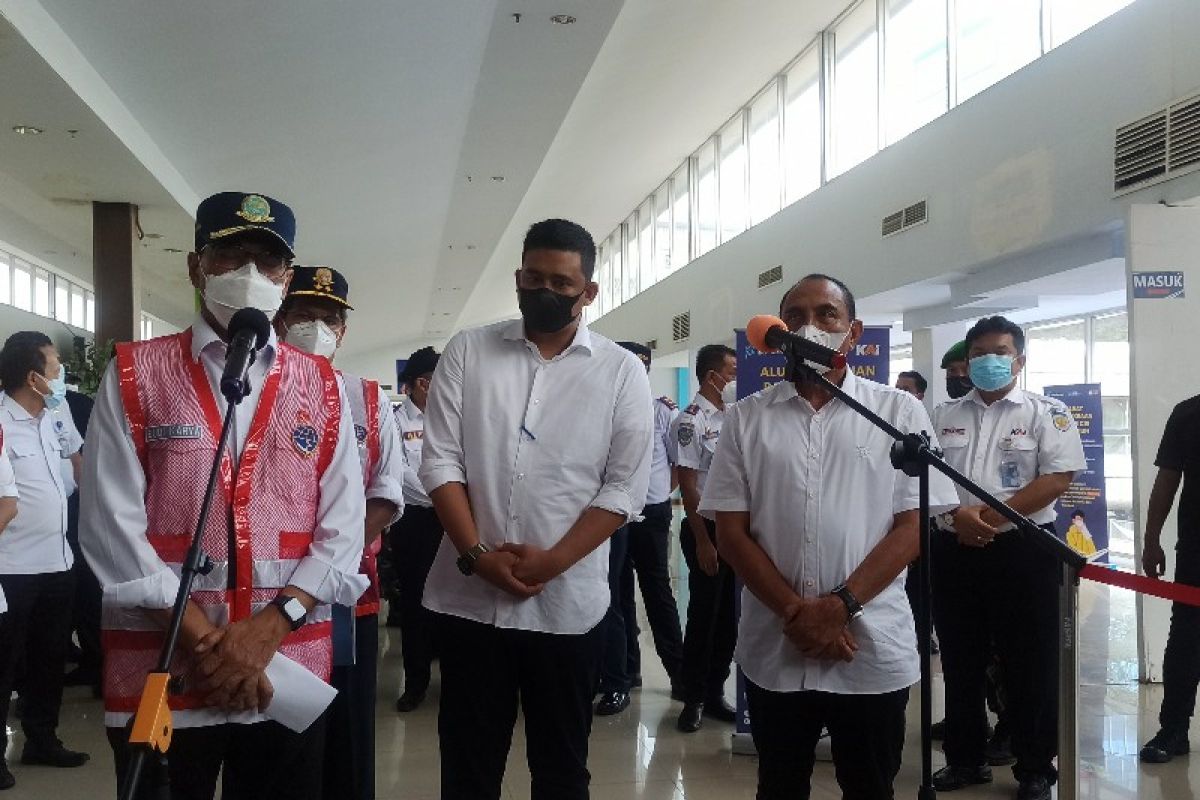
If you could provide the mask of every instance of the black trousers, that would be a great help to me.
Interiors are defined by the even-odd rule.
[[[22,667],[20,690],[24,703],[22,728],[28,741],[37,744],[52,744],[58,741],[56,736],[62,697],[64,669],[68,646],[74,591],[74,574],[70,571],[39,574],[0,574],[0,581],[9,609],[0,616],[0,728],[7,720],[11,694],[17,677],[17,668]],[[0,730],[0,742],[7,746],[7,732]]]
[[[722,696],[724,685],[730,674],[737,633],[737,613],[735,601],[735,582],[731,568],[719,558],[717,575],[709,576],[701,570],[697,559],[695,540],[688,523],[685,519],[681,531],[681,546],[689,571],[689,596],[681,673],[681,679],[685,702],[695,703]],[[716,541],[715,523],[705,520],[710,539]]]
[[[585,800],[589,797],[588,744],[592,718],[592,704],[603,643],[602,624],[581,635],[562,635],[504,629],[448,615],[436,615],[441,664],[442,693],[438,726],[441,756],[441,797],[445,800],[498,800],[519,705],[524,715],[532,800]]]
[[[1058,649],[1058,590],[1060,569],[1057,562],[1034,543],[1016,532],[1004,532],[985,548],[961,547],[951,533],[936,531],[932,538],[933,608],[941,645],[947,708],[945,750],[948,763],[955,766],[982,766],[987,734],[985,702],[987,673],[994,649],[1000,663],[1008,704],[1005,716],[1010,728],[1017,779],[1041,774],[1053,781],[1058,776],[1051,762],[1057,752]]]
[[[1186,733],[1195,710],[1197,689],[1200,684],[1200,607],[1173,602],[1169,633],[1163,663],[1164,694],[1160,714],[1160,724],[1163,729]],[[1200,552],[1178,550],[1174,581],[1192,586],[1200,586]]]
[[[174,730],[168,757],[168,771],[171,800],[212,800],[216,794],[218,775],[221,779],[221,800],[262,800],[267,797],[291,800],[319,800],[321,796],[323,753],[327,721],[318,718],[304,733],[296,733],[277,723],[268,721],[247,725],[227,724]],[[118,789],[122,784],[131,758],[128,747],[128,731],[124,728],[107,728],[107,736],[114,753]],[[141,782],[138,800],[150,800],[161,772],[156,765],[148,763]]]
[[[757,800],[807,800],[810,796],[816,745],[824,728],[830,733],[836,777],[844,800],[889,800],[894,797],[893,782],[900,767],[905,734],[905,714],[909,689],[883,694],[849,695],[810,691],[780,693],[766,690],[747,680],[746,689],[752,735],[759,757]]]
[[[670,583],[669,556],[672,510],[670,500],[646,506],[642,512],[644,519],[629,525],[628,555],[623,566],[622,585],[622,606],[627,638],[627,666],[629,676],[640,676],[641,660],[634,593],[634,572],[639,585],[657,653],[673,685],[680,679],[683,657],[683,638],[678,607]]]
[[[603,652],[599,688],[599,692],[630,692],[633,677],[629,671],[627,625],[636,631],[636,611],[631,619],[626,618],[626,610],[623,606],[624,594],[625,567],[628,555],[629,526],[622,526],[610,538],[609,569],[610,605],[601,624],[603,631]]]
[[[402,517],[389,531],[389,545],[399,584],[400,628],[402,656],[404,671],[404,691],[422,694],[428,689],[434,652],[434,634],[429,613],[421,604],[427,578],[438,551],[444,532],[433,508],[411,505],[406,507]]]
[[[75,583],[71,629],[77,634],[80,650],[79,670],[84,674],[93,678],[94,685],[99,688],[100,682],[102,651],[100,642],[102,590],[98,580],[83,555],[78,539],[79,509],[79,493],[75,492],[68,499],[68,522],[66,537],[74,556],[74,567]]]
[[[355,665],[333,666],[331,685],[339,691],[327,713],[328,722],[323,779],[325,800],[372,800],[375,796],[375,715],[379,630],[379,618],[377,614],[357,617],[355,621]]]

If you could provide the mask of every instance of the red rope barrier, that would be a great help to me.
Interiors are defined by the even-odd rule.
[[[1080,576],[1087,579],[1154,596],[1195,606],[1200,606],[1200,587],[1191,586],[1110,569],[1090,563],[1080,571]]]

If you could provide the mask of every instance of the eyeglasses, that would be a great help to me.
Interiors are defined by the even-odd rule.
[[[274,280],[280,278],[290,267],[290,258],[270,251],[253,251],[237,245],[224,245],[222,246],[209,246],[205,248],[216,265],[226,271],[236,270],[252,261],[263,275]]]

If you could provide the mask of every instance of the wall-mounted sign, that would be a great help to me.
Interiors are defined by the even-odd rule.
[[[1160,271],[1158,272],[1134,272],[1132,276],[1133,284],[1133,299],[1184,299],[1184,273],[1180,271]]]

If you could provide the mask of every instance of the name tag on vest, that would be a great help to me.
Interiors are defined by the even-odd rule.
[[[175,439],[202,439],[203,431],[202,426],[194,425],[177,424],[147,427],[145,437],[147,442],[151,442]]]

